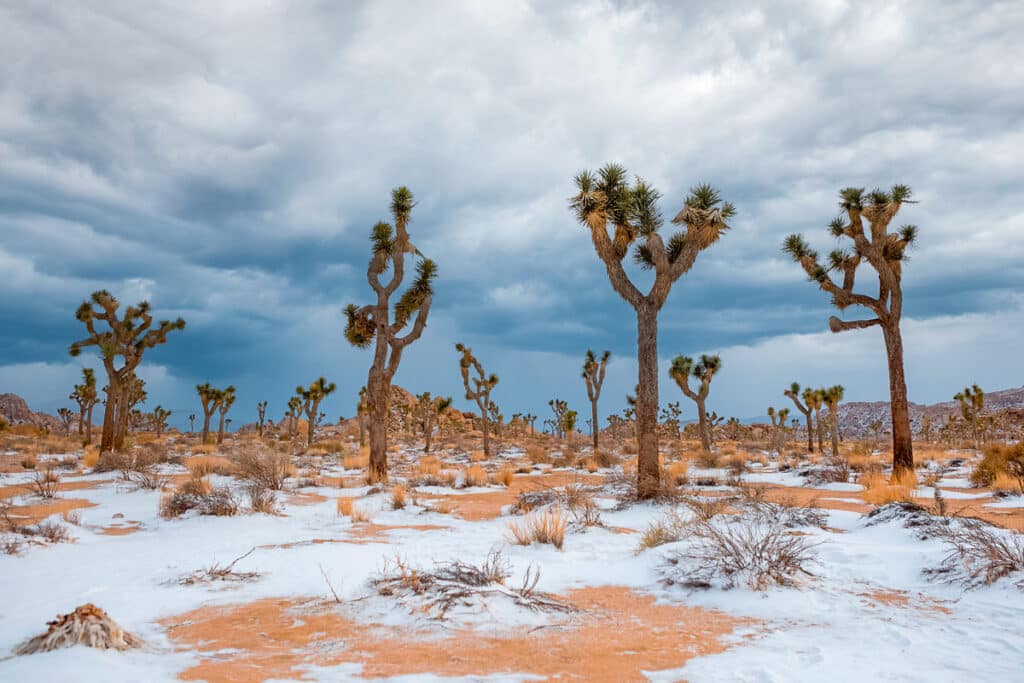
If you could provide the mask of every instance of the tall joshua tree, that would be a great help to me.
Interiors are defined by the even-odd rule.
[[[810,453],[814,453],[814,434],[812,420],[812,408],[806,403],[802,401],[800,396],[801,388],[798,382],[793,382],[788,389],[784,391],[784,395],[790,398],[799,412],[804,416],[807,426],[808,450]],[[804,397],[806,398],[806,391]]]
[[[387,432],[391,384],[405,348],[420,337],[425,327],[432,301],[433,283],[438,269],[432,260],[423,258],[417,262],[415,280],[394,305],[394,314],[391,320],[391,298],[401,285],[405,275],[405,258],[407,254],[421,255],[409,239],[408,226],[414,201],[412,192],[405,186],[392,191],[391,209],[394,225],[379,221],[374,227],[371,235],[372,253],[366,277],[376,296],[376,302],[363,306],[349,305],[345,311],[347,321],[345,337],[354,347],[365,348],[376,342],[366,387],[369,418],[370,446],[369,478],[371,482],[386,481],[388,474],[387,451]],[[392,275],[387,283],[382,283],[379,278],[389,267]],[[400,334],[415,316],[412,327],[407,333]]]
[[[266,411],[269,403],[265,400],[257,403],[258,419],[257,428],[258,432],[258,436],[262,438],[264,434]]]
[[[93,293],[90,300],[82,303],[76,311],[76,318],[85,325],[89,336],[69,346],[70,356],[78,356],[86,347],[95,346],[99,349],[110,389],[105,409],[100,452],[123,449],[129,414],[124,395],[127,380],[133,376],[146,350],[165,343],[170,332],[184,329],[185,321],[180,318],[173,321],[159,321],[154,330],[150,304],[145,301],[125,309],[122,316],[117,315],[121,303],[105,289]],[[97,328],[97,322],[106,324],[110,330],[100,332]],[[121,366],[117,367],[118,356],[123,360]]]
[[[320,404],[324,398],[336,391],[336,383],[329,383],[322,375],[306,388],[300,386],[296,388],[296,393],[302,402],[302,411],[307,415],[307,445],[311,445],[314,439],[318,413]]]
[[[230,385],[220,392],[217,408],[219,415],[217,442],[219,444],[223,444],[226,416],[236,399],[236,388],[232,385]]]
[[[58,417],[61,423],[65,436],[70,436],[71,426],[75,416],[73,411],[65,407],[58,408]]]
[[[954,395],[954,399],[960,404],[961,414],[970,428],[975,450],[979,449],[981,444],[981,415],[984,409],[984,391],[976,384],[975,384]]]
[[[555,436],[560,439],[565,437],[565,432],[564,427],[566,423],[566,414],[569,411],[567,401],[556,398],[549,400],[548,404],[555,416],[552,423],[555,430]]]
[[[201,443],[206,444],[209,437],[210,421],[212,416],[217,409],[223,393],[221,390],[215,388],[207,382],[201,385],[197,385],[196,389],[200,399],[203,415],[203,422],[201,439]]]
[[[777,411],[775,408],[770,406],[766,411],[771,421],[771,441],[770,448],[780,454],[784,442],[786,421],[789,414],[789,408],[784,408]]]
[[[890,224],[903,205],[910,202],[911,189],[904,185],[895,185],[887,192],[877,189],[867,194],[863,188],[844,188],[840,193],[841,215],[832,221],[829,227],[833,237],[851,239],[854,251],[835,250],[830,253],[828,267],[819,262],[818,253],[810,248],[801,235],[793,234],[786,238],[782,249],[802,266],[812,282],[831,295],[833,305],[841,311],[851,306],[860,306],[868,309],[875,317],[844,322],[833,315],[828,322],[833,333],[876,326],[881,328],[888,360],[893,441],[893,472],[913,470],[913,446],[903,360],[903,346],[900,327],[903,295],[901,277],[907,249],[917,240],[917,226],[905,225],[890,233]],[[866,261],[876,273],[878,281],[878,296],[853,292],[858,267]],[[832,279],[830,271],[843,275],[841,285]]]
[[[473,354],[471,348],[458,342],[455,347],[461,355],[459,362],[460,372],[464,386],[466,399],[475,401],[480,411],[483,439],[483,449],[486,456],[490,456],[489,426],[492,402],[490,398],[491,391],[499,382],[498,376],[493,373],[487,375],[479,361]],[[471,370],[475,373],[472,377]]]
[[[673,361],[669,371],[670,376],[677,384],[684,394],[696,403],[698,414],[700,437],[704,452],[710,452],[711,446],[711,433],[706,410],[706,399],[708,395],[711,381],[721,367],[721,361],[718,355],[702,355],[699,363],[694,364],[693,359],[685,356],[677,356]],[[691,374],[700,383],[696,392],[689,388],[688,379]]]
[[[832,456],[835,457],[839,455],[839,431],[838,408],[839,403],[843,399],[845,391],[844,387],[840,385],[835,385],[824,390],[824,403],[829,407],[829,422],[832,445]]]
[[[821,415],[821,409],[824,405],[825,393],[825,389],[821,388],[814,389],[808,388],[803,391],[802,397],[808,408],[814,412],[817,439],[819,452],[824,452],[824,426]]]
[[[666,243],[659,233],[663,220],[657,205],[660,195],[654,188],[638,178],[631,187],[627,181],[627,172],[622,166],[609,164],[596,173],[585,171],[575,177],[577,194],[569,201],[578,221],[590,231],[595,251],[604,264],[612,287],[636,311],[638,332],[638,390],[636,407],[638,451],[638,494],[641,499],[655,496],[660,488],[657,435],[658,385],[657,318],[674,283],[693,266],[698,254],[715,243],[728,228],[726,221],[735,214],[735,206],[722,200],[718,192],[708,185],[701,185],[692,189],[672,223],[685,228],[672,235]],[[623,261],[635,241],[634,258],[642,268],[654,270],[654,283],[645,295],[630,279],[623,266]]]
[[[599,360],[592,350],[588,349],[585,359],[582,376],[586,384],[587,394],[592,410],[592,425],[593,447],[594,453],[598,451],[599,437],[598,402],[605,377],[606,367],[610,357],[610,351],[605,350]]]
[[[166,428],[168,420],[172,413],[172,411],[164,408],[160,405],[157,405],[152,412],[152,417],[156,436],[158,439]]]
[[[98,400],[97,384],[93,368],[82,368],[83,383],[74,385],[74,391],[69,395],[70,399],[75,401],[79,407],[78,435],[82,436],[84,431],[84,440],[86,444],[91,443],[92,433],[92,414],[94,407]]]

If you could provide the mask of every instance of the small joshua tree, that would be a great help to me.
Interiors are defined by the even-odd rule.
[[[164,409],[161,405],[157,405],[152,412],[152,418],[156,437],[159,438],[167,427],[168,419],[172,414],[172,410]]]
[[[303,402],[299,396],[291,396],[287,403],[288,411],[285,413],[289,421],[289,436],[293,436],[297,433],[298,419],[302,412]]]
[[[711,432],[706,409],[706,399],[708,395],[711,381],[721,367],[721,361],[718,355],[702,355],[699,363],[694,364],[693,359],[683,356],[677,356],[673,361],[668,374],[677,384],[684,394],[695,402],[698,410],[699,430],[703,452],[710,452],[711,446]],[[691,390],[688,383],[688,379],[691,374],[700,383],[696,391]]]
[[[592,414],[591,418],[593,449],[596,454],[599,446],[599,433],[598,402],[605,377],[606,367],[610,357],[610,351],[605,350],[599,360],[592,350],[588,349],[585,359],[582,376],[585,381],[588,399],[591,404]]]
[[[103,364],[108,376],[108,399],[105,406],[100,452],[123,449],[130,410],[125,401],[125,393],[128,380],[132,378],[146,350],[165,343],[170,332],[184,329],[185,321],[180,318],[173,321],[160,321],[154,330],[149,302],[143,302],[125,309],[122,317],[118,317],[119,301],[104,289],[92,294],[90,301],[83,302],[76,311],[76,318],[85,325],[89,336],[69,346],[70,356],[78,356],[87,347],[96,346],[100,352]],[[97,328],[97,322],[105,323],[110,330],[101,332]],[[121,366],[117,367],[117,357],[123,358]]]
[[[258,418],[257,429],[259,437],[263,438],[266,419],[266,411],[269,403],[265,400],[257,403]]]
[[[74,412],[67,408],[63,407],[58,409],[58,416],[64,431],[65,436],[70,436],[71,426],[75,417]]]
[[[500,380],[495,373],[487,375],[470,348],[458,342],[455,347],[461,355],[459,362],[460,372],[464,386],[466,399],[475,401],[480,411],[484,454],[490,457],[489,425],[492,402],[490,396],[491,392]],[[471,371],[475,374],[471,377]]]
[[[566,415],[568,411],[567,401],[556,398],[549,400],[548,404],[554,415],[554,419],[552,424],[554,428],[555,436],[560,439],[565,437],[564,427],[566,420]]]
[[[318,413],[320,404],[324,398],[336,391],[336,383],[329,383],[322,375],[306,388],[300,386],[296,388],[297,397],[302,400],[302,411],[307,415],[307,446],[312,445],[315,434],[315,427],[318,421]]]
[[[195,419],[196,417],[194,413],[188,416],[188,417],[190,424],[190,433],[194,433],[195,432],[194,425]]]
[[[578,412],[574,410],[567,410],[563,418],[561,427],[564,438],[571,438],[576,428],[578,416]]]
[[[219,401],[217,407],[219,415],[217,442],[219,444],[223,444],[226,416],[236,399],[236,388],[232,385],[230,385],[220,392]]]
[[[808,388],[803,391],[802,396],[806,405],[814,412],[818,447],[819,452],[824,452],[824,428],[821,416],[821,409],[824,405],[825,391],[823,388],[814,389]]]
[[[842,214],[831,222],[829,228],[834,237],[851,239],[854,251],[835,250],[830,253],[828,267],[819,262],[817,252],[811,249],[800,235],[793,234],[786,238],[782,249],[801,265],[811,281],[831,295],[833,305],[841,311],[851,306],[859,306],[869,309],[876,317],[845,322],[834,316],[828,322],[833,333],[876,326],[882,329],[888,361],[893,439],[893,471],[912,471],[914,466],[911,428],[903,359],[903,345],[900,327],[903,297],[901,276],[907,250],[917,239],[917,226],[904,224],[895,232],[889,232],[889,225],[903,205],[910,202],[911,189],[904,185],[895,185],[887,192],[877,189],[867,194],[863,188],[844,188],[840,193]],[[866,261],[878,275],[878,297],[853,292],[858,267]],[[843,275],[841,285],[831,279],[830,271]]]
[[[771,406],[766,410],[771,422],[770,449],[777,453],[781,453],[785,437],[785,426],[790,410],[786,408],[778,410]]]
[[[804,416],[807,426],[808,450],[810,453],[814,453],[814,434],[812,422],[812,408],[804,402],[802,402],[800,396],[801,388],[798,382],[793,382],[788,389],[784,391],[784,395],[790,398],[800,413]]]
[[[829,421],[832,446],[832,457],[837,457],[839,454],[839,430],[838,407],[839,403],[843,399],[845,391],[844,387],[840,385],[836,385],[824,390],[824,403],[829,407]]]
[[[659,233],[663,220],[657,205],[660,195],[654,188],[638,178],[632,186],[628,186],[626,169],[609,163],[596,174],[585,171],[575,177],[577,193],[570,201],[577,220],[590,231],[596,253],[604,264],[612,287],[636,311],[638,334],[638,389],[636,410],[638,498],[653,498],[660,489],[657,423],[659,401],[658,385],[657,318],[674,283],[692,268],[698,254],[715,243],[728,228],[726,221],[736,214],[734,206],[722,200],[718,192],[708,185],[701,185],[692,189],[672,223],[686,228],[675,233],[666,243]],[[630,279],[623,266],[623,261],[635,241],[634,258],[643,268],[654,270],[654,283],[645,295]]]
[[[92,413],[95,405],[98,401],[97,385],[94,371],[90,368],[83,368],[82,372],[83,378],[83,383],[74,385],[74,391],[69,395],[70,399],[75,401],[79,407],[78,435],[83,437],[83,430],[85,444],[90,444],[92,435]]]
[[[431,449],[433,431],[437,422],[437,418],[451,407],[453,403],[452,397],[432,397],[430,392],[425,392],[416,396],[417,403],[414,408],[415,416],[421,428],[424,439],[424,453],[429,453]]]
[[[437,271],[435,263],[428,258],[418,261],[416,279],[395,304],[393,323],[390,319],[391,297],[401,285],[405,274],[405,255],[420,253],[409,240],[408,225],[413,205],[413,195],[407,187],[400,187],[392,191],[391,210],[394,226],[380,221],[374,226],[371,238],[373,250],[367,274],[368,281],[377,298],[375,303],[360,307],[351,305],[346,308],[346,339],[357,348],[365,348],[375,341],[376,345],[367,383],[370,442],[369,478],[371,482],[386,481],[388,476],[387,449],[387,433],[391,382],[397,370],[405,347],[419,338],[424,330],[432,301],[433,284]],[[389,267],[392,279],[384,285],[379,278]],[[406,334],[400,334],[415,316],[412,327]]]
[[[960,404],[960,410],[965,422],[969,426],[972,436],[974,450],[978,450],[981,446],[981,418],[984,408],[984,391],[976,384],[975,384],[954,395],[954,399]]]
[[[217,409],[223,394],[222,390],[215,388],[207,382],[201,385],[197,385],[196,389],[200,399],[203,416],[203,421],[201,443],[206,444],[209,438],[210,422],[212,416]]]

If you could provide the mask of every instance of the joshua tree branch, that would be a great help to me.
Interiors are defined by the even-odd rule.
[[[856,329],[862,329],[878,325],[881,325],[881,320],[877,318],[865,320],[843,321],[833,315],[829,320],[829,324],[830,330],[834,333]]]

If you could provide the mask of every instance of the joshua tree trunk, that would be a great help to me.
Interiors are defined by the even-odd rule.
[[[386,447],[390,391],[389,384],[384,377],[385,371],[377,368],[376,360],[369,373],[367,387],[367,396],[369,412],[369,443],[370,447],[369,468],[369,478],[371,482],[388,481],[388,467]],[[378,335],[378,353],[382,358],[386,357],[386,342]]]
[[[592,412],[591,424],[592,434],[593,450],[596,455],[599,445],[599,437],[598,414],[598,409],[597,400],[591,402]]]
[[[92,426],[94,404],[89,406],[87,413],[85,431],[85,440],[86,444],[91,444],[92,438]]]
[[[210,419],[212,414],[204,414],[203,425],[202,430],[201,443],[206,444],[209,434],[210,423]]]
[[[704,452],[710,452],[711,446],[710,430],[707,421],[707,415],[706,411],[705,400],[703,399],[697,401],[700,438]]]
[[[835,457],[839,455],[839,436],[838,427],[839,423],[838,418],[838,411],[830,408],[831,435],[832,447],[832,457]]]
[[[824,432],[820,408],[815,408],[815,420],[818,448],[820,453],[824,453]]]
[[[222,444],[224,435],[224,427],[225,413],[221,412],[219,416],[218,430],[217,439],[217,444]]]
[[[660,472],[658,456],[657,429],[658,386],[657,311],[645,306],[637,312],[638,332],[638,384],[636,402],[636,428],[638,444],[638,494],[641,499],[651,498],[657,495],[660,487]]]
[[[366,437],[365,414],[360,413],[357,419],[359,431],[359,443],[360,447],[365,446],[366,444]]]
[[[884,327],[883,330],[888,360],[892,424],[893,428],[893,464],[894,472],[902,470],[913,470],[912,436],[903,361],[903,348],[898,319],[894,324]]]

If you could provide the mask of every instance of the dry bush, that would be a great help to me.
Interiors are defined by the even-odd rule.
[[[796,505],[787,500],[777,503],[768,502],[763,499],[764,489],[748,489],[743,490],[743,495],[736,503],[752,519],[759,523],[766,524],[777,524],[786,528],[809,527],[826,528],[828,518],[825,511],[816,506],[816,502],[812,501],[805,505]]]
[[[365,446],[359,449],[358,453],[344,455],[342,459],[343,466],[346,470],[351,469],[364,469],[368,467],[369,463],[369,448]]]
[[[1018,478],[1002,472],[998,472],[990,485],[995,493],[1000,494],[1011,495],[1024,494],[1024,473]]]
[[[551,459],[547,448],[541,444],[531,443],[526,448],[526,457],[533,465],[550,463]]]
[[[98,463],[100,455],[97,447],[93,446],[88,446],[83,454],[82,461],[83,466],[88,469],[94,469]]]
[[[492,483],[506,487],[510,486],[514,478],[515,470],[510,464],[505,464],[502,468],[493,474],[491,478]]]
[[[473,450],[469,455],[469,461],[472,463],[478,463],[487,460],[486,454],[481,450]]]
[[[482,467],[478,465],[472,465],[463,470],[463,487],[485,486],[488,482],[487,471]]]
[[[999,475],[1003,475],[1002,483],[1005,487],[1006,479],[1011,477],[1017,480],[1016,488],[1024,493],[1024,441],[1011,446],[995,444],[985,448],[983,457],[975,467],[970,476],[971,483],[976,486],[991,486],[996,482]]]
[[[719,467],[720,454],[712,450],[710,451],[701,451],[698,457],[698,462],[701,467],[710,469]],[[739,454],[732,452],[726,456],[731,458]],[[726,455],[723,450],[723,455]]]
[[[440,473],[439,480],[440,484],[445,487],[454,488],[458,482],[458,473],[454,470],[444,470]]]
[[[164,518],[176,518],[191,510],[196,510],[200,515],[223,516],[231,516],[237,514],[239,507],[238,502],[228,487],[211,487],[205,479],[193,478],[186,482],[174,492],[164,497],[161,502],[160,513]]]
[[[67,542],[73,539],[67,527],[55,521],[47,520],[34,525],[35,532],[34,534],[51,543]]]
[[[681,499],[681,502],[688,507],[698,520],[703,521],[707,521],[718,515],[725,513],[736,499],[728,496],[715,497],[687,496]]]
[[[238,453],[235,457],[235,465],[238,475],[244,479],[259,482],[265,487],[275,491],[283,489],[287,479],[294,474],[290,456],[284,453],[274,452],[261,453],[255,450],[248,450]]]
[[[683,517],[678,510],[671,510],[660,518],[651,522],[642,534],[637,551],[638,552],[681,540],[687,527],[694,523],[694,518]]]
[[[354,500],[350,497],[339,497],[336,502],[337,510],[337,514],[340,516],[352,516]]]
[[[521,545],[530,545],[534,543],[551,544],[561,551],[564,541],[564,537],[568,519],[564,511],[559,508],[551,508],[544,510],[530,513],[521,522],[513,521],[508,524],[509,541]]]
[[[900,476],[887,480],[883,474],[876,472],[864,473],[859,482],[864,487],[863,498],[869,503],[880,506],[894,502],[911,502],[913,492],[917,485],[916,474],[906,471]]]
[[[754,590],[764,590],[774,585],[793,586],[799,577],[812,575],[805,567],[815,559],[814,544],[805,537],[788,532],[782,524],[762,523],[750,518],[731,519],[724,521],[720,518],[712,521],[697,521],[689,527],[689,537],[693,540],[686,547],[670,554],[667,559],[665,584],[695,588],[710,588],[717,579],[727,589],[743,584]]]
[[[677,487],[686,485],[688,481],[687,477],[688,471],[688,462],[684,460],[680,460],[671,463],[662,469],[662,477],[667,479]]]
[[[830,457],[827,463],[819,467],[815,466],[808,469],[806,474],[808,482],[813,485],[822,485],[830,483],[848,483],[850,475],[850,468],[848,460],[841,456]],[[882,474],[879,470],[877,474]]]
[[[34,471],[29,485],[33,493],[38,496],[45,499],[50,499],[54,498],[59,489],[60,477],[57,473],[52,465],[48,465],[45,469]]]
[[[349,515],[352,523],[367,523],[372,521],[369,512],[360,506],[353,505]]]
[[[448,498],[442,498],[431,505],[429,510],[441,514],[450,514],[456,510],[456,505]]]
[[[600,468],[611,468],[619,463],[619,458],[611,452],[603,449],[598,449],[596,453],[592,456],[594,460]]]
[[[588,499],[585,503],[577,507],[572,513],[573,518],[572,525],[575,530],[584,530],[591,527],[600,526],[604,526],[600,509],[592,500]]]
[[[949,552],[938,567],[925,570],[926,574],[971,588],[992,584],[1000,579],[1015,573],[1024,572],[1024,538],[1018,533],[1001,530],[981,520],[970,518],[956,518],[945,524],[937,525],[933,533],[948,546]],[[1016,583],[1018,588],[1024,589],[1024,578]]]
[[[20,460],[20,464],[24,469],[29,470],[34,470],[37,465],[37,458],[33,455],[26,455]]]
[[[255,512],[270,514],[275,514],[277,511],[277,501],[276,492],[265,485],[261,480],[252,479],[247,481],[245,486],[245,490],[250,502],[250,508]]]
[[[0,551],[7,555],[18,555],[22,549],[23,543],[20,537],[14,534],[5,534],[0,537]]]
[[[597,472],[599,470],[599,466],[596,460],[592,458],[587,458],[582,462],[582,466],[587,472],[592,474]]]
[[[257,549],[254,547],[225,566],[216,562],[203,569],[194,571],[182,577],[178,582],[182,585],[193,585],[211,583],[216,581],[235,582],[251,581],[259,578],[260,573],[255,571],[243,572],[235,571],[234,567],[238,562],[252,554]]]
[[[745,454],[737,453],[726,457],[721,462],[721,466],[727,470],[734,476],[740,476],[747,470],[747,459]]]
[[[427,455],[420,458],[416,467],[415,474],[420,477],[436,477],[440,474],[441,468],[441,462],[437,456]]]
[[[405,509],[407,502],[407,489],[401,484],[396,484],[392,487],[391,496],[391,506],[393,510]]]

